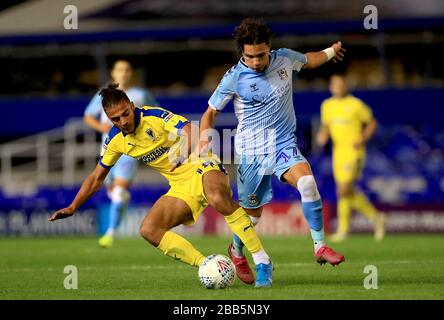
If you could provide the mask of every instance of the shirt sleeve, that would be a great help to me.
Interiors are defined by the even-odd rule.
[[[359,118],[362,123],[366,123],[370,122],[373,118],[373,113],[370,107],[367,105],[361,100],[359,100],[359,113],[358,111]]]
[[[208,102],[209,106],[218,111],[222,111],[228,103],[228,102],[232,100],[235,94],[236,90],[236,79],[234,67],[227,71],[216,89],[210,98]]]
[[[280,49],[282,54],[287,57],[291,61],[293,69],[294,70],[298,72],[302,69],[302,68],[307,62],[307,60],[306,55],[300,52],[285,48],[282,49]]]
[[[117,144],[115,139],[110,139],[109,135],[105,140],[105,141],[102,148],[102,153],[100,158],[99,163],[103,168],[109,169],[113,167],[118,160],[122,154],[117,148]]]
[[[164,125],[164,129],[169,132],[171,132],[177,135],[180,135],[182,130],[190,121],[184,117],[170,112],[168,112],[168,113],[163,119]]]
[[[85,110],[84,113],[85,116],[88,115],[92,116],[98,119],[102,111],[102,107],[101,98],[99,94],[96,94],[91,101],[90,101]]]

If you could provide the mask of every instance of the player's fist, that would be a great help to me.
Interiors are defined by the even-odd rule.
[[[340,41],[333,44],[332,47],[335,53],[335,56],[331,59],[336,63],[342,61],[344,57],[345,53],[346,50],[342,47],[342,43]]]
[[[72,216],[74,214],[74,210],[68,207],[68,208],[61,209],[53,213],[49,219],[47,220],[52,221],[62,219]]]

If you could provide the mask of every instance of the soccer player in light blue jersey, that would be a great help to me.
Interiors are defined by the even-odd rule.
[[[111,170],[105,182],[108,189],[108,196],[111,202],[108,219],[108,226],[105,234],[99,240],[99,245],[103,247],[107,248],[112,246],[115,232],[120,222],[122,216],[126,211],[130,197],[129,188],[135,177],[138,164],[137,159],[123,155]],[[136,105],[141,106],[158,106],[158,104],[151,94],[146,90],[132,85],[134,71],[132,66],[129,61],[121,59],[114,62],[111,72],[111,77],[113,81],[119,84],[119,89],[125,91],[130,100]],[[103,110],[100,96],[96,94],[86,108],[84,115],[84,121],[88,126],[102,134],[102,145],[112,125],[112,123]]]
[[[208,108],[202,117],[200,127],[201,141],[199,147],[202,154],[209,148],[208,129],[214,128],[217,115],[222,111],[229,101],[233,100],[235,113],[238,120],[237,132],[235,138],[236,153],[239,159],[237,185],[240,204],[248,213],[254,226],[258,223],[264,205],[272,200],[271,178],[273,174],[281,181],[289,184],[300,192],[304,216],[308,222],[314,244],[314,257],[321,264],[328,262],[335,266],[344,261],[344,256],[335,252],[325,244],[323,224],[322,203],[310,165],[298,149],[295,133],[296,129],[296,118],[293,103],[293,85],[292,78],[293,72],[300,72],[305,69],[316,68],[332,59],[336,62],[342,60],[345,51],[339,41],[323,51],[303,53],[284,48],[271,50],[271,30],[262,20],[247,18],[235,30],[234,35],[242,56],[237,64],[228,70],[210,99]],[[236,266],[237,274],[242,281],[249,284],[254,282],[254,276],[243,253],[243,244],[235,234],[229,248],[229,254]],[[272,262],[257,271],[256,283],[272,283]]]

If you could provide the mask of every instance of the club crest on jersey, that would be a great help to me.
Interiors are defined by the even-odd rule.
[[[146,131],[146,133],[151,140],[154,141],[156,140],[156,138],[152,129],[150,128],[149,127]]]
[[[254,206],[258,205],[259,202],[256,194],[249,194],[248,197],[248,202],[250,206]]]
[[[285,80],[289,77],[288,76],[287,72],[285,68],[281,68],[281,69],[277,71],[278,74],[281,80]]]

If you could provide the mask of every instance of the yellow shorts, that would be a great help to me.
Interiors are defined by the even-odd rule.
[[[346,156],[342,155],[333,155],[333,173],[334,179],[336,183],[348,183],[357,181],[361,177],[363,168],[365,163],[365,156],[363,155],[350,156]]]
[[[208,202],[204,194],[203,181],[203,175],[207,172],[214,170],[217,170],[228,175],[222,164],[217,159],[213,159],[202,162],[198,165],[191,167],[194,172],[190,178],[183,182],[174,184],[165,195],[181,199],[187,203],[192,212],[193,220],[185,223],[185,225],[191,225],[195,223],[199,216],[208,205]]]

